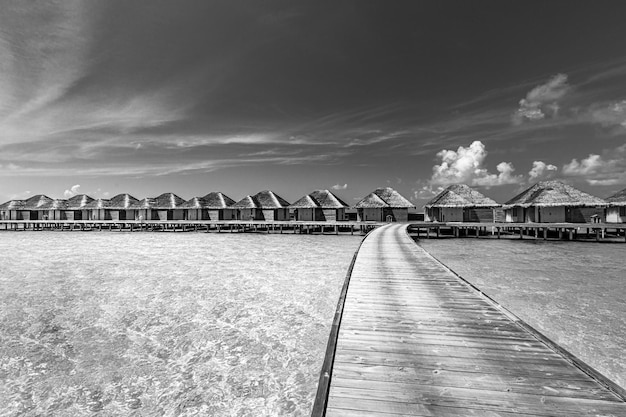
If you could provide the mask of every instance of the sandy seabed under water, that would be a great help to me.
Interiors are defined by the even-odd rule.
[[[86,416],[98,411],[98,416],[309,416],[336,304],[349,263],[361,237],[289,235],[175,233],[136,233],[92,232],[88,233],[22,232],[0,234],[0,416]]]

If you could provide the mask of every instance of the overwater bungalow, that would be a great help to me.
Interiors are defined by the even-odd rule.
[[[66,214],[68,206],[68,200],[64,199],[55,199],[41,205],[38,209],[38,211],[42,212],[40,218],[48,220],[69,220]]]
[[[93,198],[84,194],[79,194],[68,199],[66,208],[65,213],[67,220],[88,220],[90,212],[85,206],[94,200]]]
[[[408,222],[408,209],[416,207],[411,202],[400,194],[395,189],[388,187],[383,188],[379,188],[369,194],[356,204],[358,221],[395,222]]]
[[[289,203],[281,197],[276,194],[272,191],[264,190],[252,196],[247,196],[232,205],[230,208],[237,209],[237,220],[253,220],[282,221],[289,220],[289,211],[288,209]]]
[[[501,205],[474,189],[464,184],[455,184],[449,186],[432,199],[424,206],[425,210],[425,221],[440,222],[495,222],[495,208],[500,207]]]
[[[298,221],[341,221],[345,220],[345,211],[348,206],[344,201],[328,190],[316,190],[293,203],[288,208],[294,212],[294,219]]]
[[[626,189],[624,189],[605,199],[608,204],[605,214],[605,221],[608,223],[626,223]]]
[[[173,193],[164,193],[155,198],[146,198],[135,203],[130,206],[130,209],[134,210],[135,216],[136,219],[155,220],[163,221],[172,220],[184,220],[184,209],[179,207],[186,201]]]
[[[20,217],[17,217],[19,213],[21,216],[21,211],[24,205],[24,200],[10,200],[0,205],[0,220],[24,220]]]
[[[564,222],[573,223],[587,223],[592,222],[594,218],[601,217],[607,204],[603,199],[588,194],[562,182],[553,180],[536,183],[504,204],[505,222],[521,222],[554,223]]]
[[[105,216],[105,220],[134,220],[138,218],[133,207],[140,202],[138,199],[129,194],[123,193],[115,196],[110,199],[104,208]],[[145,215],[143,218],[146,219]]]
[[[35,195],[23,201],[24,204],[19,208],[16,212],[17,219],[24,220],[44,220],[44,216],[48,216],[47,210],[41,208],[47,205],[53,201],[53,199],[47,196],[43,195]]]
[[[220,192],[211,192],[203,197],[194,197],[179,206],[185,211],[184,220],[232,220],[236,219],[237,210],[230,207],[236,202],[229,197]]]
[[[96,199],[85,205],[84,209],[88,211],[89,214],[88,217],[89,220],[111,220],[106,215],[106,208],[109,202],[109,199]]]

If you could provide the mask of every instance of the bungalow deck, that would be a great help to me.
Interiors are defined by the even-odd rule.
[[[312,416],[483,416],[626,416],[625,392],[526,324],[449,270],[414,243],[406,232],[406,225],[391,225],[373,230],[364,240],[348,272],[333,325]]]

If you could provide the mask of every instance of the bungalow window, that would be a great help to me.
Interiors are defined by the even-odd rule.
[[[513,208],[512,211],[512,215],[513,217],[517,217],[518,215],[518,210],[517,208]]]
[[[626,216],[626,206],[622,206],[620,207],[619,208],[619,215],[620,217],[625,216]]]

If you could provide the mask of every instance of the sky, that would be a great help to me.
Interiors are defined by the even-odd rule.
[[[186,199],[219,190],[236,200],[269,188],[291,202],[316,189],[331,189],[351,205],[377,187],[392,186],[420,207],[448,184],[465,183],[502,203],[539,180],[559,179],[602,198],[626,187],[626,4],[623,0],[583,1],[430,1],[312,0],[290,1],[193,0],[179,1],[72,0],[44,1],[0,0],[0,200],[22,199],[39,193],[62,199],[82,192],[99,199],[126,192],[140,199],[171,191]]]

